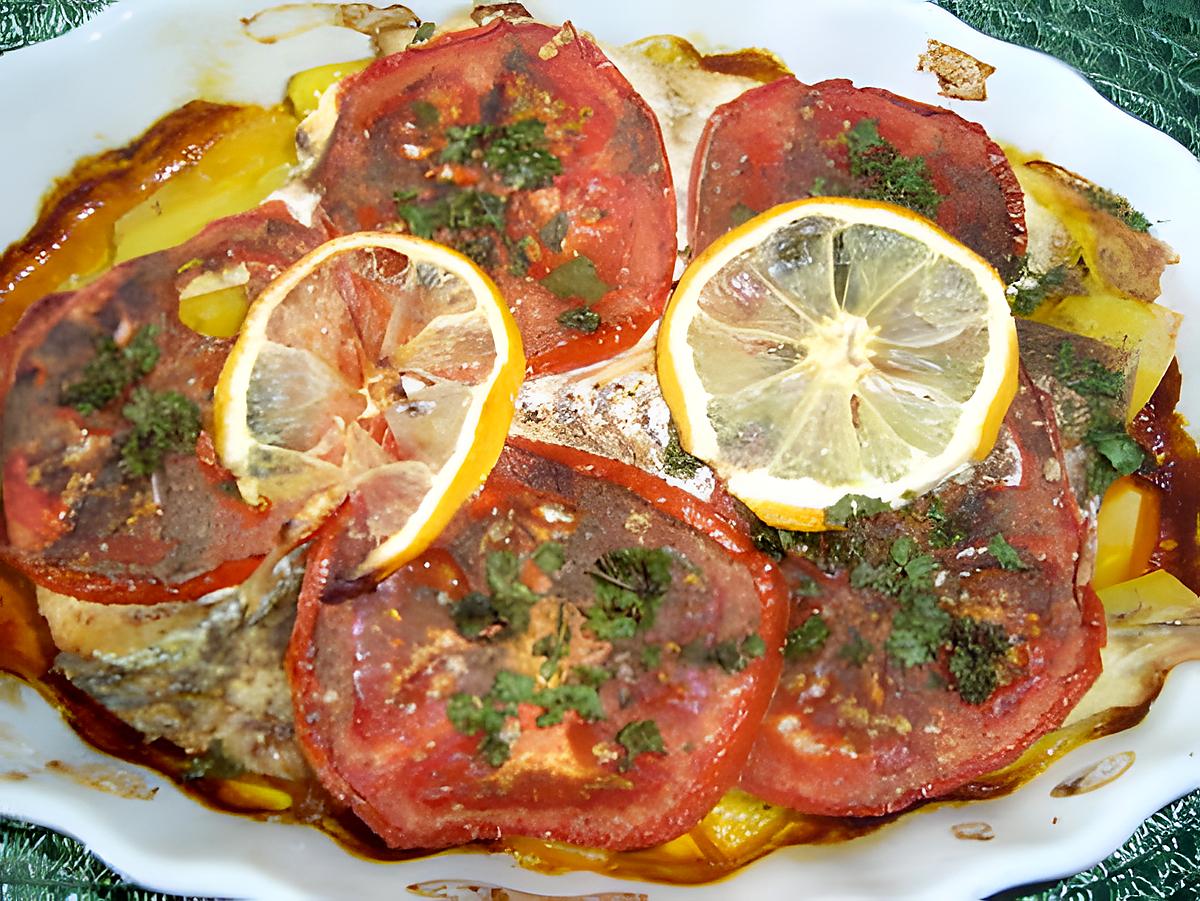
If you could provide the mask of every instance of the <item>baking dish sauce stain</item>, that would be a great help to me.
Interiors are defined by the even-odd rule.
[[[195,100],[163,118],[129,146],[84,159],[46,194],[34,229],[0,255],[0,336],[10,330],[26,307],[42,295],[85,282],[111,264],[113,223],[171,176],[200,160],[239,108]],[[148,742],[52,669],[55,652],[47,626],[38,613],[32,584],[0,563],[0,668],[35,686],[81,736],[102,752],[155,769],[176,781],[185,792],[210,807],[259,819],[313,825],[329,833],[351,852],[373,860],[404,860],[430,853],[388,850],[356,817],[335,805],[315,779],[298,783],[247,774],[233,781],[195,775],[194,762],[180,749],[162,740]],[[839,818],[804,815],[766,805],[744,795],[737,799],[737,817],[749,826],[707,820],[691,832],[660,847],[630,852],[606,852],[523,838],[468,846],[453,852],[507,852],[523,865],[544,871],[589,870],[623,877],[686,884],[716,880],[784,845],[842,842],[877,830],[899,817]],[[1149,480],[1163,491],[1162,544],[1154,559],[1195,590],[1200,589],[1200,556],[1197,552],[1195,511],[1200,505],[1200,458],[1174,410],[1179,395],[1180,372],[1174,363],[1148,406],[1134,421],[1134,434],[1161,462]],[[1147,674],[1138,703],[1110,710],[1039,740],[1018,762],[960,788],[943,801],[963,801],[1011,792],[1078,744],[1137,724],[1143,717],[1177,656]],[[766,69],[773,61],[758,57],[712,61],[714,69]]]

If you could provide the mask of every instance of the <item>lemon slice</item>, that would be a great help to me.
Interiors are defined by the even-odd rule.
[[[972,458],[988,454],[1017,387],[1017,341],[1002,279],[988,263],[926,219],[893,205],[842,198],[816,198],[778,206],[748,221],[707,248],[684,272],[664,316],[657,347],[658,378],[686,450],[708,463],[727,483],[729,490],[769,524],[790,529],[824,528],[824,510],[848,495],[863,495],[895,505],[932,487]]]
[[[347,518],[339,522],[348,580],[389,572],[421,552],[485,478],[501,452],[526,364],[516,324],[492,281],[467,258],[443,246],[406,235],[364,232],[339,237],[318,247],[283,272],[254,300],[219,379],[214,398],[215,442],[222,463],[236,476],[242,497],[251,504],[267,500],[294,508],[292,541],[316,528],[331,512],[346,502]]]

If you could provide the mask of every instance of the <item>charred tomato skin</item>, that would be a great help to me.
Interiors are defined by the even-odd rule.
[[[829,632],[818,649],[786,659],[780,683],[740,781],[742,788],[766,800],[807,813],[840,816],[880,816],[902,810],[922,800],[937,797],[1015,759],[1039,737],[1058,727],[1099,674],[1106,629],[1103,608],[1087,581],[1086,532],[1065,475],[1050,398],[1023,377],[995,452],[978,466],[967,485],[950,482],[939,490],[938,523],[952,523],[959,539],[947,548],[930,541],[928,509],[875,516],[857,534],[865,544],[887,547],[898,538],[912,539],[947,578],[937,589],[950,613],[1001,627],[1011,641],[998,685],[983,699],[967,702],[957,690],[945,647],[923,665],[904,666],[886,651],[898,599],[868,587],[856,587],[844,567],[830,572],[795,554],[781,565],[792,592],[789,630],[799,629],[812,615],[820,615]],[[1002,567],[987,547],[998,533],[1016,550],[1021,562]],[[851,653],[852,642],[861,642],[862,654]]]
[[[324,231],[297,223],[282,203],[272,202],[249,212],[218,220],[180,246],[125,262],[78,291],[46,297],[31,306],[11,333],[0,340],[0,457],[2,461],[4,515],[0,520],[0,556],[44,588],[93,602],[146,604],[190,600],[243,581],[276,543],[288,512],[281,508],[248,506],[239,496],[232,477],[216,463],[211,443],[213,389],[233,341],[200,335],[183,324],[178,317],[179,293],[197,276],[245,266],[248,278],[244,289],[252,299],[279,271],[326,238]],[[201,432],[194,451],[169,454],[153,476],[133,475],[122,468],[121,445],[131,426],[121,412],[135,388],[179,393],[199,409]],[[121,344],[144,327],[154,327],[157,362],[100,409],[83,412],[62,401],[63,386],[79,381],[100,340],[110,338]]]
[[[560,372],[602,360],[633,344],[661,314],[670,287],[676,252],[674,193],[659,126],[653,112],[593,42],[568,23],[559,29],[528,22],[515,24],[499,19],[482,27],[449,34],[385,58],[345,80],[339,90],[339,119],[309,179],[321,198],[320,210],[337,232],[386,227],[405,219],[404,204],[429,212],[457,200],[487,203],[486,208],[464,202],[452,224],[432,225],[432,236],[473,256],[497,284],[518,321],[531,375]],[[562,171],[543,170],[542,177],[518,175],[483,162],[488,142],[533,120],[545,126],[538,150],[553,155]],[[559,319],[571,311],[585,310],[599,318],[577,329]],[[593,268],[583,279],[546,278],[567,265]],[[458,130],[493,129],[486,135]]]
[[[393,847],[432,848],[524,835],[612,849],[646,848],[689,830],[736,781],[777,678],[787,601],[775,564],[745,543],[729,548],[695,530],[677,511],[691,509],[669,485],[625,465],[564,448],[512,441],[478,498],[468,504],[430,551],[360,596],[337,604],[322,603],[324,539],[319,535],[310,559],[288,659],[298,733],[307,756],[325,786]],[[520,704],[505,729],[521,729],[500,765],[481,758],[481,735],[460,733],[447,715],[449,699],[457,693],[485,696],[499,670],[535,675],[544,658],[532,650],[557,599],[569,601],[570,660],[612,670],[596,691],[605,715],[598,720],[569,709],[560,723],[539,728],[537,702]],[[651,626],[636,638],[601,641],[582,625],[599,556],[627,546],[670,549],[672,579]],[[532,549],[547,535],[561,542],[566,561],[550,578],[536,570],[525,580],[542,588],[524,634],[469,640],[457,631],[449,611],[468,592],[489,591],[483,563],[498,548],[518,555],[527,571]],[[680,645],[743,637],[752,631],[762,641],[762,652],[727,670],[710,662],[686,662]],[[623,729],[650,720],[666,752],[626,753],[622,748]],[[650,665],[638,651],[653,646],[660,658]]]
[[[777,204],[813,195],[856,195],[863,184],[850,173],[848,132],[867,119],[876,123],[879,136],[905,157],[921,157],[939,201],[933,218],[937,224],[990,262],[1007,279],[1016,275],[1026,244],[1023,194],[1003,151],[980,126],[946,109],[917,102],[878,88],[857,88],[849,80],[835,79],[808,86],[789,76],[748,91],[716,110],[705,125],[693,164],[689,190],[689,242],[694,252],[699,252],[749,214],[762,212]]]

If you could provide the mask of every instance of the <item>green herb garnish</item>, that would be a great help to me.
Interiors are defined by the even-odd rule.
[[[600,280],[594,262],[585,255],[578,255],[552,270],[540,280],[542,285],[558,297],[565,299],[578,298],[586,302],[589,306],[602,298],[613,287]]]
[[[703,461],[685,451],[680,442],[677,430],[672,424],[669,430],[669,438],[662,455],[662,468],[667,475],[681,479],[692,479],[704,465]]]
[[[149,373],[157,363],[160,352],[155,340],[160,330],[156,325],[144,325],[138,329],[124,348],[108,337],[97,340],[95,355],[85,366],[79,380],[63,387],[59,397],[59,404],[73,407],[83,415],[93,413],[108,405],[136,381]]]
[[[1125,377],[1123,373],[1108,369],[1097,360],[1089,358],[1078,359],[1072,342],[1065,340],[1060,343],[1055,368],[1055,376],[1067,387],[1085,397],[1119,398],[1125,387]]]
[[[423,43],[429,40],[433,35],[436,29],[436,23],[429,21],[425,21],[419,25],[409,43],[409,46],[419,43]]]
[[[496,638],[523,633],[528,627],[530,620],[529,610],[538,599],[538,595],[519,579],[521,560],[512,551],[497,551],[489,554],[485,562],[485,575],[491,595],[472,591],[451,608],[451,616],[459,633],[470,640],[482,637]]]
[[[597,689],[605,682],[612,678],[612,673],[601,667],[586,665],[577,665],[571,668],[570,677],[578,683],[584,685],[589,685]]]
[[[561,312],[555,320],[561,325],[586,334],[592,334],[598,329],[602,321],[599,315],[588,307],[580,305]]]
[[[587,684],[565,683],[555,687],[539,690],[530,701],[544,708],[545,712],[539,715],[535,722],[538,727],[545,727],[561,723],[567,710],[573,710],[585,721],[596,721],[604,718],[604,711],[596,687]]]
[[[826,523],[832,525],[843,526],[858,518],[867,517],[891,510],[891,505],[880,500],[860,495],[848,495],[838,500],[835,504],[825,509],[824,513]]]
[[[890,142],[880,136],[877,120],[863,119],[847,131],[845,136],[849,155],[850,174],[865,183],[859,193],[861,197],[894,203],[908,208],[929,218],[934,217],[942,198],[933,186],[925,160],[920,157],[905,157]]]
[[[1094,208],[1111,214],[1133,230],[1140,232],[1147,232],[1150,226],[1149,220],[1139,211],[1135,208],[1127,198],[1110,190],[1090,184],[1083,192],[1089,202]]]
[[[1014,313],[1024,316],[1032,315],[1051,294],[1065,283],[1067,274],[1067,267],[1059,265],[1044,273],[1037,274],[1027,273],[1016,282],[1016,291],[1010,298],[1010,305]]]
[[[602,640],[627,638],[652,627],[658,607],[672,580],[671,569],[672,557],[665,550],[631,547],[611,551],[599,558],[589,572],[594,584],[596,602],[587,609],[588,625],[595,636]]]
[[[756,633],[751,633],[740,640],[732,639],[719,642],[708,648],[701,638],[682,646],[680,655],[683,660],[695,666],[712,665],[720,666],[725,672],[732,674],[743,671],[755,659],[762,657],[765,652],[765,641]]]
[[[568,232],[569,220],[565,211],[560,211],[545,223],[539,231],[539,236],[542,242],[547,248],[556,253],[560,252]]]
[[[1006,658],[1010,645],[1009,639],[1001,626],[964,616],[955,620],[951,632],[951,641],[954,647],[949,663],[949,669],[955,681],[955,688],[964,701],[970,704],[981,704],[992,695],[999,683],[998,664]]]
[[[485,191],[455,188],[438,198],[422,203],[415,203],[418,192],[412,189],[394,192],[398,215],[407,222],[410,230],[415,236],[431,239],[436,231],[444,228],[456,231],[485,228],[504,229],[507,206],[507,198]]]
[[[1090,494],[1101,496],[1118,476],[1130,475],[1141,467],[1147,458],[1144,450],[1128,433],[1123,422],[1106,409],[1104,401],[1119,398],[1124,389],[1124,375],[1118,371],[1109,370],[1094,359],[1077,359],[1074,348],[1067,340],[1060,344],[1055,374],[1065,385],[1084,397],[1088,404],[1088,428],[1082,439],[1095,453],[1087,472],[1087,487]]]
[[[439,121],[440,117],[437,107],[431,102],[424,100],[416,100],[411,103],[411,108],[415,122],[419,126],[426,128],[436,125]]]
[[[134,390],[128,403],[122,408],[122,414],[133,426],[123,440],[121,451],[122,465],[128,473],[137,476],[147,476],[160,469],[167,455],[194,451],[201,427],[200,411],[196,404],[177,391],[152,392],[142,386]]]
[[[989,541],[987,548],[1002,569],[1012,571],[1020,571],[1029,569],[1028,565],[1023,562],[1017,550],[1011,546],[1002,533],[996,533]]]
[[[558,611],[557,624],[554,633],[543,636],[534,642],[531,649],[532,654],[548,658],[540,665],[539,673],[543,680],[550,680],[557,670],[559,662],[569,649],[570,633],[565,618],[565,605],[560,603]]]
[[[452,696],[447,703],[447,717],[456,730],[465,735],[484,734],[477,751],[492,767],[499,767],[509,758],[511,751],[510,738],[504,735],[507,722],[518,715],[520,704],[525,703],[541,707],[543,711],[535,721],[539,728],[561,723],[567,711],[573,710],[582,718],[589,721],[603,719],[604,713],[595,687],[583,684],[566,684],[538,690],[534,679],[529,676],[502,670],[495,674],[492,688],[483,697],[460,692]]]
[[[930,504],[925,517],[934,524],[928,535],[929,544],[935,548],[950,548],[966,538],[966,531],[955,522],[951,518],[945,511],[940,498],[935,497]]]
[[[625,749],[626,753],[619,766],[622,771],[628,771],[634,764],[635,758],[644,753],[666,753],[662,737],[656,722],[652,720],[640,720],[628,723],[616,733],[616,741]]]
[[[468,736],[484,734],[477,751],[492,767],[499,767],[509,758],[511,751],[510,739],[502,736],[508,720],[518,715],[518,704],[532,701],[535,691],[535,680],[529,676],[500,670],[495,675],[492,688],[483,697],[460,692],[453,695],[447,703],[447,717],[457,731]]]
[[[505,184],[519,190],[530,190],[545,187],[562,171],[561,160],[546,149],[545,123],[536,119],[526,119],[509,125],[497,126],[478,124],[450,127],[447,131],[447,143],[440,156],[441,161],[463,163],[479,159],[486,169],[496,172]]]
[[[534,563],[545,573],[549,575],[558,571],[565,563],[565,550],[560,542],[552,541],[545,541],[537,548],[531,556]]]
[[[893,616],[891,631],[885,643],[885,649],[890,658],[905,667],[915,666],[932,661],[936,656],[937,651],[946,641],[952,621],[951,616],[939,606],[935,597],[929,593],[918,593],[911,596]]]
[[[823,647],[831,632],[820,613],[813,613],[800,626],[789,631],[786,637],[783,652],[786,660],[792,662],[802,659],[815,653]]]
[[[861,667],[866,661],[874,649],[873,645],[865,639],[861,635],[856,629],[851,628],[851,638],[839,648],[838,655],[856,667]]]

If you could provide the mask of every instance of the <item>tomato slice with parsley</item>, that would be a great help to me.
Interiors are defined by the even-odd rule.
[[[629,466],[569,449],[512,441],[479,496],[467,505],[428,552],[374,587],[340,604],[322,603],[330,524],[312,549],[288,658],[299,739],[323,784],[393,847],[432,848],[519,834],[614,849],[645,847],[671,839],[691,827],[736,780],[775,684],[786,603],[776,568],[747,541],[727,534],[723,543],[689,525],[703,515],[683,493]]]
[[[793,597],[781,680],[741,780],[742,787],[766,800],[809,813],[843,816],[880,816],[945,793],[1016,758],[1039,737],[1057,727],[1099,674],[1106,627],[1102,607],[1091,588],[1077,583],[1086,537],[1067,478],[1049,399],[1024,378],[993,453],[964,484],[953,480],[908,509],[853,520],[842,533],[792,539],[776,535],[791,551],[781,564]]]
[[[843,78],[810,86],[788,77],[746,92],[715,111],[706,125],[694,159],[689,194],[689,241],[696,253],[740,222],[779,203],[816,195],[859,196],[894,202],[925,215],[990,262],[1008,280],[1018,271],[1026,241],[1023,194],[1003,151],[981,127],[948,110],[907,99],[878,88],[858,88]]]
[[[274,203],[214,223],[181,246],[126,262],[75,293],[47,297],[32,306],[0,345],[0,451],[4,514],[0,554],[42,587],[89,601],[144,604],[188,600],[244,580],[275,544],[289,512],[281,508],[257,509],[243,504],[232,478],[218,465],[209,435],[212,392],[232,341],[198,334],[180,321],[181,294],[202,298],[232,280],[252,299],[281,269],[324,240],[321,231],[296,224],[281,203]]]
[[[676,252],[674,194],[659,127],[653,113],[596,45],[568,23],[559,29],[529,22],[514,24],[500,19],[480,28],[449,34],[390,56],[346,79],[338,89],[338,120],[311,178],[324,212],[338,232],[397,226],[447,244],[471,256],[497,283],[518,321],[532,374],[562,371],[602,360],[633,344],[661,314],[669,290]]]

